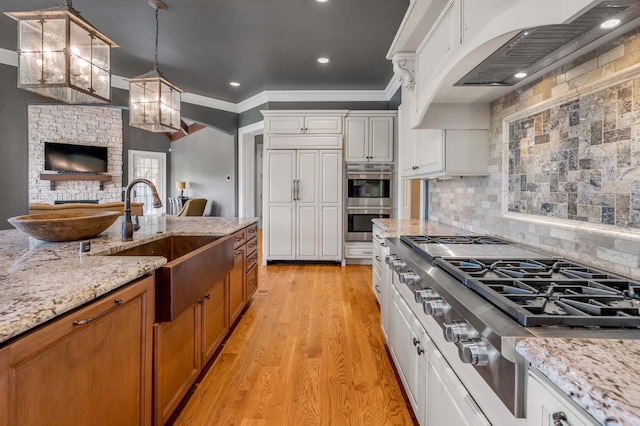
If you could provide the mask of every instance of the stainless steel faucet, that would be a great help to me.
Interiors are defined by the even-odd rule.
[[[138,178],[131,181],[126,188],[125,192],[124,207],[124,214],[122,230],[122,241],[132,241],[134,228],[131,217],[131,205],[130,194],[133,186],[139,183],[144,183],[150,187],[152,191],[152,195],[154,200],[153,207],[158,208],[162,207],[162,202],[157,192],[155,185],[150,180]]]

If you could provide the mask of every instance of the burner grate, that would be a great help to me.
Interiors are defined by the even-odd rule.
[[[436,258],[435,263],[447,271],[464,284],[513,317],[524,326],[540,326],[551,325],[593,327],[640,327],[640,283],[628,279],[608,272],[563,259],[534,259],[452,258]]]

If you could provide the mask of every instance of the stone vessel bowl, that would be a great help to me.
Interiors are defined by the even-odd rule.
[[[117,212],[62,212],[58,213],[50,213],[20,216],[9,218],[8,221],[16,228],[36,239],[55,242],[72,241],[90,238],[99,234],[113,224],[120,214]]]

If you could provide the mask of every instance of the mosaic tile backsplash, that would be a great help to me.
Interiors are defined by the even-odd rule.
[[[622,83],[592,93],[509,123],[508,188],[508,211],[630,228],[640,228],[640,76]]]

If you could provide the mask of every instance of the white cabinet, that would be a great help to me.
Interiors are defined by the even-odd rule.
[[[435,345],[431,342],[426,342],[425,346],[427,351],[426,394],[425,420],[424,424],[430,426],[491,426],[489,422],[450,366]]]
[[[391,293],[391,280],[393,276],[388,266],[385,262],[385,258],[389,255],[390,250],[384,241],[384,236],[382,230],[378,225],[374,224],[372,229],[373,237],[372,280],[373,291],[378,299],[380,308],[380,323],[381,329],[387,343],[389,342],[389,329],[390,325],[389,317]]]
[[[597,425],[598,423],[581,408],[579,407],[564,394],[557,390],[553,384],[537,372],[529,371],[527,385],[527,426],[553,426],[557,424],[572,426],[578,426]]]
[[[261,111],[265,118],[264,123],[265,136],[264,143],[265,149],[342,149],[343,120],[347,112],[346,110],[317,111],[311,110],[303,113],[299,111]]]
[[[265,133],[288,134],[342,134],[342,114],[336,115],[321,114],[307,115],[293,115],[287,112],[286,115],[280,115],[274,111],[269,111],[265,118],[264,128]]]
[[[426,394],[426,356],[425,348],[429,340],[426,333],[398,291],[392,286],[391,290],[392,296],[390,303],[390,328],[389,333],[390,351],[408,397],[418,421],[422,425],[428,424],[424,421]]]
[[[384,115],[360,115],[363,113],[350,113],[346,120],[346,145],[345,162],[393,162],[394,130],[394,122],[395,114],[391,115],[386,111]],[[374,114],[370,112],[366,114]]]
[[[403,156],[401,178],[422,178],[452,176],[473,176],[488,175],[489,142],[487,130],[453,130],[431,129],[408,130],[416,133],[406,139],[406,147],[403,140],[402,150]]]
[[[267,150],[265,157],[265,178],[264,241],[265,260],[325,260],[340,261],[342,257],[342,152],[338,150]]]

